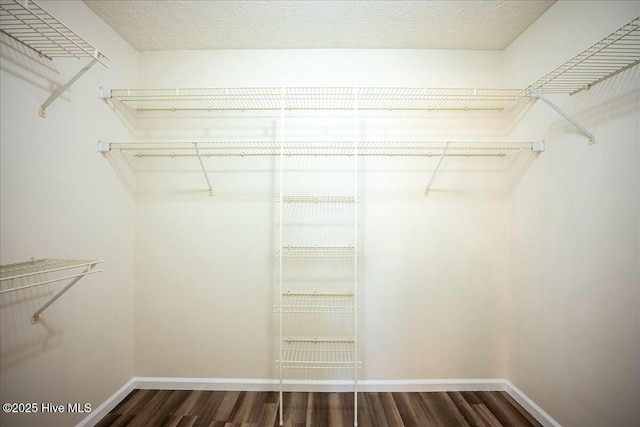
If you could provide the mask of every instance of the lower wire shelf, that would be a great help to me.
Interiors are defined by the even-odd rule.
[[[317,195],[313,196],[307,195],[292,195],[288,196],[282,196],[282,203],[301,203],[324,204],[332,203],[337,204],[351,204],[358,201],[356,197],[352,196],[344,195]]]
[[[338,368],[353,369],[356,359],[355,342],[353,339],[313,338],[284,338],[283,343],[281,366],[283,368],[306,369],[334,369]]]
[[[282,294],[281,307],[283,313],[296,313],[341,314],[354,314],[355,310],[354,305],[354,295],[352,292],[344,293],[301,293],[287,292]]]
[[[301,246],[287,245],[282,248],[282,256],[286,258],[349,258],[355,256],[356,250],[354,246]]]

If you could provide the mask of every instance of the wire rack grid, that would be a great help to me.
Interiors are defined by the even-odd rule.
[[[331,369],[340,368],[353,369],[355,362],[355,343],[353,339],[309,338],[300,338],[298,339],[288,338],[283,339],[283,357],[281,362],[283,368],[314,369]]]
[[[525,95],[522,89],[423,88],[364,87],[360,88],[340,87],[265,87],[261,88],[192,88],[170,89],[113,89],[110,97],[137,111],[162,110],[176,111],[181,110],[350,110],[356,109],[363,110],[502,110],[521,100]]]
[[[603,81],[640,63],[640,16],[633,20],[555,69],[526,88],[525,92],[527,96],[538,90],[552,93],[556,92],[573,94],[589,88],[598,83]]]
[[[109,58],[80,36],[36,3],[32,1],[0,0],[0,31],[40,54],[50,59],[56,57],[71,57],[80,58],[91,57],[106,66],[105,60]]]

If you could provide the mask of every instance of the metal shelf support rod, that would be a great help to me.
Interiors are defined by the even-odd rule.
[[[44,118],[46,117],[46,108],[56,99],[63,93],[77,80],[97,62],[98,62],[98,52],[96,52],[94,58],[82,69],[63,86],[57,89],[41,106],[39,110],[39,115]]]
[[[440,157],[435,169],[429,182],[425,191],[425,194],[428,194],[431,186],[440,167],[444,157],[445,157],[447,150],[449,146],[449,142],[447,142]]]
[[[281,91],[280,108],[280,125],[279,158],[279,191],[280,195],[279,212],[279,226],[278,230],[279,236],[279,242],[278,261],[279,265],[278,270],[278,289],[279,307],[282,307],[283,301],[282,297],[283,277],[283,219],[284,209],[282,201],[284,197],[284,132],[285,126],[284,124],[285,112],[284,86]],[[283,426],[283,389],[284,385],[283,380],[283,362],[284,357],[283,348],[283,321],[282,310],[279,310],[279,359],[278,363],[279,383],[279,425]]]
[[[561,108],[539,92],[540,91],[535,91],[531,93],[532,97],[541,99],[543,101],[558,113],[575,127],[582,133],[589,138],[589,144],[593,144],[596,142],[595,135],[589,131]]]
[[[213,196],[213,191],[207,174],[198,148],[198,143],[194,143],[194,147],[201,167],[203,173],[208,187],[208,192],[209,196]]]
[[[358,319],[357,312],[358,290],[358,222],[358,207],[355,203],[353,208],[354,212],[354,278],[353,300],[354,320],[354,388],[354,427],[358,427],[358,334]],[[359,194],[358,184],[358,160],[359,116],[358,111],[359,105],[357,88],[354,88],[354,154],[353,158],[354,164],[354,195],[353,195],[355,201]]]
[[[76,283],[82,278],[90,272],[98,263],[97,262],[90,265],[81,273],[61,290],[39,309],[33,314],[32,319],[32,324],[38,323],[39,319],[39,315],[44,311]]]

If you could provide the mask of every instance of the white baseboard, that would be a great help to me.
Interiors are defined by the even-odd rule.
[[[358,382],[358,390],[366,392],[434,392],[457,391],[501,391],[506,390],[505,380],[499,379],[440,379],[436,380],[430,379],[423,379],[419,380],[362,380]]]
[[[508,381],[503,379],[448,379],[436,380],[424,379],[422,380],[359,380],[358,385],[358,391],[367,392],[434,392],[457,391],[505,391],[545,427],[562,427],[520,390]],[[110,397],[80,423],[76,427],[90,427],[94,425],[101,419],[131,392],[135,389],[180,390],[197,390],[256,391],[279,391],[279,381],[271,379],[198,378],[152,377],[134,377]],[[320,381],[286,380],[284,384],[284,391],[343,392],[353,391],[353,383],[349,381]]]
[[[456,379],[434,380],[423,379],[425,380],[359,380],[357,390],[365,392],[393,392],[397,391],[420,392],[455,391],[485,391],[506,390],[506,381],[499,379]],[[279,381],[268,379],[239,379],[217,378],[184,378],[162,377],[135,377],[136,389],[185,390],[274,391],[279,390]],[[353,381],[333,380],[310,381],[304,380],[284,380],[284,391],[330,392],[353,391]]]
[[[234,391],[272,391],[277,387],[278,381],[265,379],[246,379],[224,378],[190,378],[168,377],[134,377],[136,389],[180,390],[204,390],[213,391],[217,390]]]
[[[514,385],[510,382],[505,380],[506,388],[506,392],[545,427],[561,427],[561,425],[556,421],[532,400]]]
[[[136,388],[135,383],[135,378],[133,378],[124,385],[103,402],[101,405],[96,408],[75,427],[91,427],[98,423],[103,418],[123,400],[128,395]]]

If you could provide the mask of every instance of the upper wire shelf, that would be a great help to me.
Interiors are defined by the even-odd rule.
[[[127,142],[117,143],[101,143],[100,152],[119,151],[124,154],[140,158],[161,157],[178,158],[182,157],[267,156],[277,156],[281,154],[288,156],[354,156],[354,141],[289,141],[281,142],[239,141],[237,142],[192,142],[144,143]],[[541,142],[525,142],[519,141],[505,142],[493,141],[471,142],[455,141],[451,142],[435,141],[359,141],[357,145],[357,155],[362,156],[395,156],[410,157],[441,156],[446,148],[446,155],[450,157],[488,156],[501,157],[525,151],[542,151]]]
[[[72,30],[49,13],[36,3],[32,1],[0,0],[0,31],[40,54],[50,59],[56,57],[73,57],[78,58],[93,57],[106,66],[104,60],[109,58]]]
[[[590,87],[640,63],[640,17],[637,17],[630,22],[544,76],[526,88],[524,93],[528,96],[539,90],[552,93],[556,92],[574,94]]]
[[[172,89],[127,89],[101,90],[101,98],[116,100],[135,111],[218,110],[442,110],[504,110],[541,89],[548,92],[560,92],[572,94],[590,87],[635,65],[640,62],[640,16],[533,83],[524,89],[467,88],[410,88],[388,87],[280,87],[245,88],[194,88]]]
[[[41,56],[50,59],[57,57],[92,58],[89,62],[67,82],[56,89],[40,107],[39,112],[40,117],[46,117],[46,108],[63,93],[79,78],[98,62],[108,68],[106,62],[109,58],[33,1],[27,0],[20,1],[16,0],[0,0],[0,31],[19,43],[31,49]]]
[[[349,87],[264,87],[262,88],[196,88],[174,89],[115,89],[102,94],[102,98],[109,98],[117,100],[133,110],[142,111],[165,110],[347,110],[357,109],[362,110],[502,110],[512,105],[524,97],[524,91],[517,89],[435,88]]]

